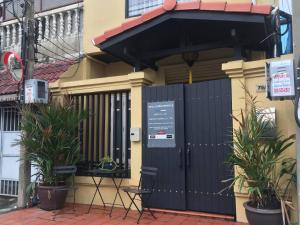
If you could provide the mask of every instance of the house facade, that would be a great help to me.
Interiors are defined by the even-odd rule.
[[[129,171],[123,185],[138,185],[140,166],[153,166],[159,169],[158,183],[151,204],[153,208],[214,213],[234,217],[239,221],[246,221],[242,204],[249,198],[245,193],[237,189],[219,193],[224,187],[221,181],[231,176],[234,170],[225,166],[224,161],[230,149],[230,129],[239,125],[231,119],[230,114],[239,116],[240,110],[246,108],[245,93],[244,86],[257,96],[262,108],[270,109],[276,114],[276,127],[286,135],[295,133],[292,101],[271,101],[266,98],[265,63],[277,57],[288,58],[287,43],[279,37],[272,37],[272,16],[277,3],[262,0],[254,2],[246,0],[221,2],[207,1],[145,1],[133,0],[96,3],[91,0],[84,0],[83,52],[87,55],[80,63],[78,71],[72,77],[67,73],[50,86],[54,96],[66,92],[73,95],[79,107],[86,107],[93,117],[81,124],[80,134],[83,159],[87,162],[98,162],[101,157],[108,156],[112,158],[121,166]],[[91,178],[82,174],[76,178],[80,186],[77,197],[77,202],[89,204],[95,190]],[[105,180],[102,188],[104,201],[110,201],[114,196],[113,184]],[[292,156],[296,155],[294,145],[288,153]],[[101,204],[101,199],[96,197],[95,202]],[[135,138],[129,139],[132,132]]]
[[[221,181],[234,175],[234,168],[229,168],[224,162],[231,149],[230,131],[239,125],[229,116],[232,114],[238,117],[241,109],[246,109],[245,87],[252,93],[258,96],[260,107],[272,110],[275,114],[277,128],[287,135],[295,133],[295,126],[292,101],[271,101],[266,98],[265,63],[276,58],[292,58],[287,50],[287,41],[283,41],[278,35],[274,35],[274,22],[278,16],[274,10],[278,4],[268,0],[229,0],[225,2],[206,1],[144,0],[124,0],[104,1],[85,0],[82,4],[83,10],[82,31],[82,49],[83,57],[59,76],[60,77],[49,85],[53,96],[59,96],[66,93],[72,95],[78,109],[87,109],[91,116],[80,124],[79,134],[83,164],[98,164],[101,158],[108,156],[117,162],[119,166],[128,171],[122,185],[137,185],[140,177],[140,167],[145,166],[157,167],[159,171],[153,197],[150,203],[152,208],[210,213],[222,215],[241,221],[246,221],[243,204],[249,198],[244,192],[237,189],[220,192],[225,186]],[[80,168],[76,181],[79,186],[75,199],[79,203],[90,204],[95,190],[93,179]],[[104,203],[112,200],[115,194],[114,184],[104,178],[102,189]],[[288,150],[291,156],[295,156],[295,145]],[[279,13],[279,17],[290,19],[285,13]],[[101,204],[100,196],[96,196],[95,203]],[[130,202],[124,195],[125,205]]]

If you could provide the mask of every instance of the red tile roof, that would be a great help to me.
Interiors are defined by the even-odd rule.
[[[76,63],[75,61],[56,61],[56,62],[37,64],[35,64],[34,73],[33,77],[37,79],[39,79],[46,80],[50,82],[54,82],[59,79],[60,75],[67,71],[70,66]],[[0,95],[17,93],[18,89],[18,82],[14,81],[7,70],[4,70],[0,71]]]
[[[138,17],[128,20],[119,26],[115,28],[109,30],[105,32],[101,35],[93,39],[94,45],[98,45],[102,43],[108,39],[116,35],[132,28],[157,17],[169,11],[176,10],[174,11],[181,10],[188,10],[211,11],[221,11],[231,13],[245,13],[254,14],[269,15],[272,9],[272,5],[254,5],[251,3],[230,3],[225,1],[215,2],[204,2],[200,1],[192,2],[181,2],[177,3],[176,0],[165,0],[163,5],[145,13]]]

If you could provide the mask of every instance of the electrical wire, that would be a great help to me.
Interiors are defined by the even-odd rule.
[[[64,42],[62,43],[58,41],[58,43],[60,43],[64,48],[65,46],[65,44],[68,48],[67,49],[71,51],[77,52],[77,50],[75,49],[70,45],[58,34],[56,34],[59,39],[60,39]],[[51,31],[54,31],[54,29],[50,24],[49,22],[49,27]]]
[[[261,44],[271,37],[277,34],[274,32],[270,34],[265,38],[261,41],[258,43]]]
[[[19,17],[17,15],[15,9],[15,3],[13,0],[12,3],[13,15],[15,16],[19,23],[21,23],[21,21]],[[22,16],[23,18],[25,14],[24,13],[24,9],[23,12],[23,16]],[[19,6],[21,6],[20,3]]]
[[[69,53],[64,49],[62,49],[66,47],[61,42],[57,42],[63,46],[61,47],[57,45],[48,38],[47,37],[43,37],[48,41],[56,47],[63,51],[65,53],[72,57],[74,57],[74,56]],[[22,22],[16,13],[15,10],[14,2],[12,1],[10,1],[9,4],[12,3],[13,12],[12,12],[6,8],[6,10],[12,14],[12,15],[16,17],[19,23],[23,23]],[[77,50],[73,49],[61,36],[57,34],[58,37],[69,47],[71,48],[65,48],[67,49],[72,51],[77,52]],[[54,30],[52,26],[49,23],[49,26],[52,31]],[[71,60],[77,60],[79,59],[75,57],[75,58]],[[79,52],[79,56],[80,58],[80,54]],[[55,54],[59,56],[61,55]],[[54,54],[53,50],[52,53]],[[24,11],[23,13],[25,14]],[[24,18],[24,15],[23,16]]]
[[[44,46],[39,43],[36,44],[41,47],[47,51],[50,52],[55,55],[65,59],[68,60],[73,60],[64,56],[60,55],[57,53]]]
[[[56,47],[61,50],[68,55],[72,57],[73,57],[75,56],[71,54],[66,51],[61,47],[57,45],[48,38],[46,37],[44,37],[46,40]],[[74,58],[74,61],[76,59],[77,61],[77,58]]]
[[[78,45],[79,43],[78,57],[76,61],[77,61],[77,67],[73,74],[70,77],[74,76],[78,71],[80,66],[80,61],[82,57],[81,55],[80,46],[80,36],[79,32],[80,28],[80,16],[79,14],[78,20],[78,24],[77,31],[78,29],[77,37]],[[66,47],[64,46],[63,42],[64,43],[71,48],[67,48],[67,49],[75,52],[76,50],[63,39],[60,35],[56,33],[57,37],[59,37],[59,39],[61,39],[63,43],[62,43],[57,39],[57,42],[63,46],[61,47]],[[45,56],[56,60],[59,61],[64,61],[64,60],[51,56],[49,56],[43,53],[39,52],[37,52],[37,53]],[[52,32],[55,31],[53,27],[52,27],[50,23],[49,22],[49,27]],[[38,45],[47,50],[50,50],[45,47],[43,46],[39,43]],[[49,41],[50,40],[46,37],[44,37],[45,39]],[[54,44],[57,47],[62,49],[55,44]],[[54,53],[51,49],[50,52]],[[78,4],[78,9],[79,7],[79,2]],[[58,55],[60,56],[58,57],[62,57],[63,56]],[[37,16],[39,17],[38,13]],[[66,58],[67,57],[63,57],[64,58]],[[52,42],[51,40],[50,43]]]
[[[19,19],[21,18],[17,15],[15,8],[15,2],[12,0],[8,0],[10,1],[5,1],[1,3],[7,3],[9,4],[3,5],[7,7],[3,10],[9,11],[8,12],[16,18],[19,23],[23,22],[23,19]],[[8,9],[7,5],[8,7],[11,3],[12,7],[12,11]],[[20,17],[23,18],[25,15],[25,10],[24,8],[22,14],[24,14]],[[24,1],[25,3],[25,5],[27,1],[26,0]],[[19,6],[22,8],[20,4],[19,2]]]
[[[72,57],[74,57],[74,56],[69,53],[63,49],[61,48],[65,48],[69,50],[72,51],[76,52],[78,51],[78,57],[75,57],[75,58],[74,61],[78,61],[78,68],[79,66],[79,62],[81,58],[81,54],[80,47],[79,48],[78,50],[75,50],[72,46],[67,43],[57,32],[56,35],[59,39],[61,39],[63,43],[62,43],[57,39],[58,44],[59,44],[63,47],[60,47],[56,44],[53,42],[48,38],[44,36],[45,39],[58,48],[62,50],[66,53]],[[78,29],[77,38],[79,45],[80,45],[79,31],[80,27],[80,13],[77,19],[78,19],[78,24],[77,31]],[[51,32],[55,31],[57,30],[53,28],[49,22],[49,27]],[[49,49],[44,46],[40,43],[38,45],[47,50],[49,50]],[[50,50],[51,54],[52,53],[60,57],[63,57],[59,55],[54,53],[54,52]],[[40,16],[37,12],[37,17],[41,17]],[[79,8],[79,3],[77,4],[78,8]],[[66,45],[70,48],[66,48],[66,46],[64,46]],[[77,67],[77,69],[76,72],[78,69]],[[65,56],[64,58],[66,58]],[[70,60],[69,58],[68,60]],[[65,45],[64,44],[65,43]]]
[[[57,33],[56,32],[56,36],[60,38],[65,44],[67,47],[68,45],[68,50],[74,51],[77,52],[77,50],[75,49],[70,45]],[[50,31],[54,32],[53,31],[55,32],[56,30],[51,26],[50,21],[48,25],[50,29]],[[42,17],[38,14],[40,13],[35,14],[38,16],[36,17]],[[63,47],[65,47],[63,44],[58,41],[58,43],[62,44]],[[78,30],[79,32],[79,29]]]
[[[44,38],[53,45],[72,57],[72,59],[69,58],[64,56],[60,55],[57,53],[44,46],[40,43],[37,43],[37,45],[49,52],[55,55],[56,56],[50,56],[46,54],[41,52],[37,52],[37,54],[39,54],[57,61],[66,61],[64,60],[73,61],[78,61],[76,70],[74,72],[72,76],[77,73],[80,65],[81,53],[80,48],[79,46],[79,50],[74,49],[71,45],[64,40],[57,32],[56,35],[63,42],[61,42],[57,39],[58,45],[59,43],[62,47],[59,46],[50,40],[49,38],[45,37]],[[7,9],[10,13],[16,17],[23,27],[23,20],[26,13],[26,6],[23,11],[22,22],[16,13],[15,10],[15,6],[13,5],[12,7],[14,12],[12,12]],[[78,31],[77,35],[77,39],[80,46],[80,35],[79,33],[81,20],[80,19],[80,13],[78,17],[77,16],[78,21],[78,25],[77,29]],[[67,50],[77,52],[78,50],[78,57],[75,57],[65,50]],[[49,27],[52,32],[56,31],[51,25],[49,22]],[[24,34],[24,29],[22,29],[23,33],[22,37]],[[35,15],[39,17],[38,13]],[[78,9],[79,7],[79,3],[78,3]],[[57,56],[59,57],[54,57]]]
[[[68,50],[76,52],[78,51],[72,47],[57,33],[56,32],[56,36],[64,42],[62,44],[57,38],[57,42],[63,47],[64,47]],[[54,28],[49,24],[50,31],[55,32]],[[45,35],[44,38],[46,38]],[[67,45],[67,48],[66,47]]]
[[[46,54],[41,52],[37,52],[37,54],[43,55],[45,57],[55,59],[56,61],[60,61],[65,62],[66,60],[65,59],[61,59],[51,56],[50,56]],[[72,61],[74,60],[70,60],[68,61]],[[37,62],[40,63],[42,62]]]

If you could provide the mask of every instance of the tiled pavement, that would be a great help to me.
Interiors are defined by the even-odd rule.
[[[126,219],[124,221],[122,218],[124,214],[124,210],[118,208],[114,209],[111,219],[109,216],[109,210],[101,208],[93,208],[89,214],[86,213],[88,208],[88,205],[77,205],[74,213],[72,208],[68,207],[64,211],[60,211],[55,218],[53,212],[44,211],[37,208],[33,208],[21,210],[18,210],[0,215],[0,224],[3,225],[136,225],[137,212],[131,211]],[[231,221],[216,219],[212,219],[196,216],[192,216],[155,212],[157,219],[153,219],[147,212],[143,216],[140,222],[141,225],[216,225],[246,225],[241,223],[235,223]]]

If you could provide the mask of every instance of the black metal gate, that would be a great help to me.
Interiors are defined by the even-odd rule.
[[[176,85],[153,87],[144,87],[143,93],[143,166],[153,166],[159,168],[158,179],[150,204],[154,208],[160,208],[182,210],[188,210],[235,215],[235,205],[233,191],[229,191],[219,192],[226,187],[222,180],[232,177],[232,168],[229,168],[224,162],[227,155],[230,150],[231,140],[230,133],[232,128],[231,111],[231,83],[229,79],[222,79],[197,83],[189,85],[180,84]],[[157,113],[150,111],[153,106],[159,109]],[[167,107],[174,107],[174,115]],[[174,117],[174,125],[169,119]],[[158,134],[154,134],[157,130]],[[158,145],[154,145],[157,141]]]

